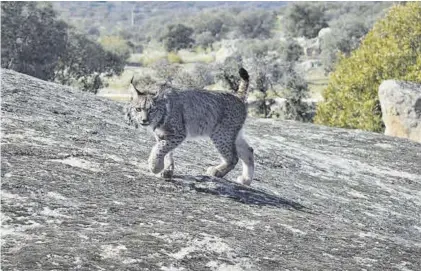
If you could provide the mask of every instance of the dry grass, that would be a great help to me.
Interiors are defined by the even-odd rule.
[[[328,83],[328,76],[324,74],[324,71],[322,67],[318,67],[313,69],[312,69],[306,74],[306,78],[305,78],[308,82],[308,84],[310,92],[310,96],[311,98],[319,101],[319,100],[323,100],[322,94],[323,90],[327,87]]]
[[[197,50],[200,52],[192,52],[185,50],[181,50],[177,53],[181,58],[184,64],[185,63],[211,63],[215,61],[215,58],[212,52],[210,53],[209,53],[205,51]]]

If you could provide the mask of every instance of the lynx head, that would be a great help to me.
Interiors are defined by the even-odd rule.
[[[131,99],[130,103],[126,106],[126,119],[129,125],[134,125],[137,129],[138,125],[147,126],[156,126],[163,118],[165,114],[165,102],[161,96],[162,91],[158,90],[154,91],[146,91],[140,90],[135,86],[132,78],[130,85],[131,95]]]

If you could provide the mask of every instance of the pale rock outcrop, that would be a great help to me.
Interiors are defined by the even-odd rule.
[[[379,98],[381,106],[383,121],[386,127],[385,134],[391,136],[407,138],[421,143],[421,84],[392,80],[387,80],[382,82],[379,88]]]
[[[325,35],[326,35],[332,32],[332,29],[329,27],[325,27],[327,28],[322,28],[318,33],[318,37],[319,39],[323,39]]]

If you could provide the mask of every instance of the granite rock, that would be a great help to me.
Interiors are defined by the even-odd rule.
[[[382,118],[386,128],[385,135],[407,138],[421,143],[421,84],[418,84],[409,82],[392,80],[387,80],[382,82],[379,88],[379,96],[382,112]]]
[[[250,188],[232,182],[242,169],[240,165],[224,179],[204,176],[205,169],[219,160],[217,154],[208,140],[185,142],[175,153],[177,175],[169,182],[148,173],[146,160],[154,138],[145,131],[127,126],[122,115],[123,104],[3,69],[1,76],[2,145],[1,150],[1,194],[2,270],[385,270],[421,270],[421,144],[408,140],[355,130],[346,130],[288,121],[281,121],[250,118],[246,124],[246,136],[256,152],[256,177]]]

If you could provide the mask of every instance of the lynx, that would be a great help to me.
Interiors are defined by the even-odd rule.
[[[209,137],[221,156],[223,162],[207,169],[207,174],[213,176],[222,178],[234,168],[241,158],[243,169],[242,175],[237,178],[237,182],[246,185],[250,185],[252,181],[254,172],[254,159],[253,150],[244,139],[242,129],[247,116],[246,100],[249,82],[249,76],[246,70],[241,68],[239,72],[241,80],[236,93],[213,92],[204,90],[176,90],[167,86],[163,86],[152,94],[150,90],[140,90],[135,87],[132,77],[131,85],[132,99],[126,108],[126,119],[129,124],[136,126],[140,125],[150,127],[154,134],[156,143],[151,152],[148,161],[149,167],[152,173],[159,174],[165,178],[172,178],[174,171],[174,165],[173,152],[186,138]]]

